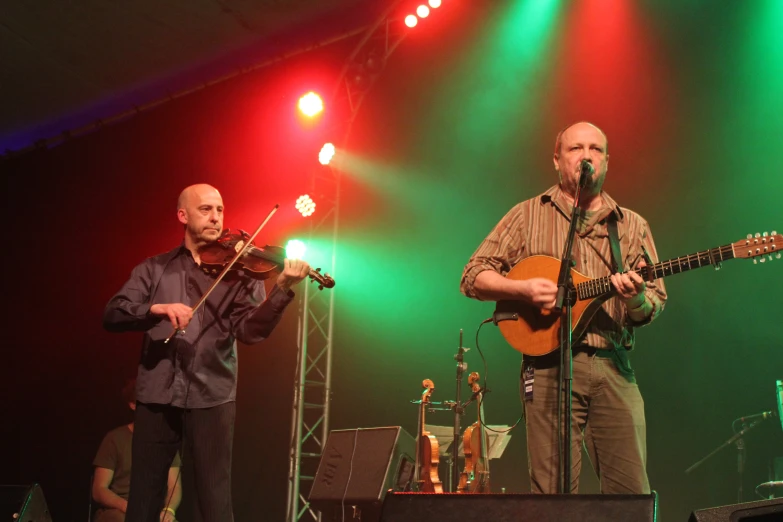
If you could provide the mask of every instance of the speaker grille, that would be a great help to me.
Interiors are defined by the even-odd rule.
[[[349,430],[335,430],[330,433],[322,455],[309,497],[310,503],[319,508],[344,501],[346,505],[379,504],[388,489],[399,490],[406,488],[412,476],[415,459],[415,440],[399,426],[393,427],[372,428]]]

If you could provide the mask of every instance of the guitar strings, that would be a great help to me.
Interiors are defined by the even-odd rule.
[[[657,278],[661,278],[670,275],[692,269],[694,262],[698,263],[697,268],[710,265],[734,258],[734,255],[727,256],[727,254],[733,254],[733,245],[729,244],[713,249],[706,250],[656,263],[649,268]],[[578,297],[581,299],[595,297],[605,293],[611,290],[611,286],[609,276],[593,279],[575,285]],[[633,270],[638,274],[640,274],[648,267],[644,267]],[[676,262],[679,269],[676,273],[674,267]],[[683,271],[683,261],[684,259],[686,269]],[[719,259],[716,259],[716,254],[719,254]],[[701,263],[705,259],[707,263]],[[667,275],[667,266],[669,272]]]

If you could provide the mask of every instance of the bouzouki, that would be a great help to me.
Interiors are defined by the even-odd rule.
[[[560,314],[551,310],[544,310],[520,301],[498,301],[496,311],[497,317],[501,317],[497,323],[503,336],[512,347],[526,355],[538,356],[547,354],[559,349]],[[723,261],[737,258],[754,259],[754,263],[758,261],[764,262],[767,256],[780,258],[780,251],[783,246],[783,236],[773,231],[771,235],[765,234],[748,235],[746,239],[722,246],[642,267],[635,270],[646,282],[698,268],[713,265],[718,269]],[[616,295],[609,276],[592,279],[571,268],[573,285],[570,290],[572,295],[576,297],[572,310],[572,331],[575,340],[585,332],[590,320],[603,303]],[[519,280],[541,277],[557,282],[561,261],[550,256],[534,255],[522,260],[505,276],[510,279]]]

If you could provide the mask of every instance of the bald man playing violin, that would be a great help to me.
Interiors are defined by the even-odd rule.
[[[111,332],[140,331],[144,333],[137,379],[137,403],[132,453],[132,474],[126,522],[158,522],[160,513],[168,507],[164,495],[168,471],[176,453],[185,442],[191,450],[198,508],[204,522],[221,522],[234,520],[231,502],[231,464],[238,364],[237,340],[247,344],[259,343],[271,334],[294,295],[291,288],[309,275],[310,266],[302,260],[286,260],[273,288],[267,296],[263,283],[240,270],[221,280],[203,305],[194,312],[193,307],[215,281],[200,269],[201,255],[205,247],[219,238],[223,229],[224,207],[220,193],[213,186],[198,184],[185,188],[178,198],[177,217],[185,232],[182,244],[170,251],[147,259],[134,268],[129,279],[107,305],[104,314],[104,327]],[[166,342],[176,328],[179,333]]]

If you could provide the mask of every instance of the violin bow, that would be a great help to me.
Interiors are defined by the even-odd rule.
[[[193,312],[203,305],[210,294],[217,286],[232,267],[237,260],[242,257],[251,246],[253,241],[256,237],[279,208],[279,204],[276,204],[264,220],[236,254],[215,279],[210,287],[193,307]],[[164,341],[164,344],[168,343],[174,336],[181,332],[184,333],[184,331],[175,326],[174,332]]]

